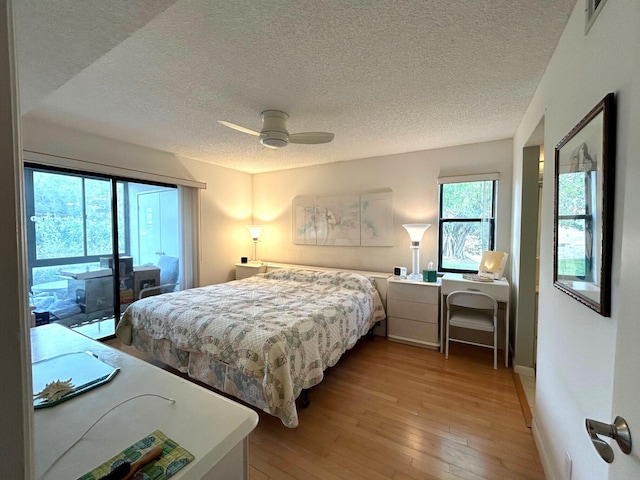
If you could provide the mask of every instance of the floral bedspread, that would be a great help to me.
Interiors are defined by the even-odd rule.
[[[126,344],[133,344],[139,349],[215,387],[237,396],[279,418],[287,427],[296,427],[298,422],[295,400],[302,390],[320,383],[325,369],[335,365],[344,352],[352,347],[376,322],[385,318],[385,313],[373,280],[355,273],[283,269],[236,281],[150,297],[135,302],[125,311],[115,334]]]

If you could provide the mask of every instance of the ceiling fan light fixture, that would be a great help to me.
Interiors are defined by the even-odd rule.
[[[334,133],[322,132],[305,132],[290,134],[286,126],[286,120],[290,117],[286,113],[279,110],[266,110],[261,113],[263,126],[260,132],[223,120],[217,121],[222,125],[247,134],[258,136],[261,144],[265,147],[273,149],[278,149],[286,147],[289,143],[300,144],[319,144],[331,142],[334,137]]]
[[[289,142],[289,138],[287,133],[278,131],[263,131],[260,135],[260,141],[263,146],[270,148],[282,148],[287,146]]]

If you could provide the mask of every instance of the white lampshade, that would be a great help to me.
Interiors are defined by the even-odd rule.
[[[257,242],[259,239],[259,237],[264,226],[260,225],[248,225],[246,226],[250,233],[254,242]]]
[[[412,253],[412,273],[407,277],[412,280],[422,280],[419,264],[419,255],[420,243],[425,231],[430,227],[430,224],[403,224],[402,226],[405,228],[409,235],[412,243],[411,245]]]
[[[430,227],[430,224],[403,224],[402,226],[405,228],[409,235],[412,243],[416,243],[419,244],[425,231]]]

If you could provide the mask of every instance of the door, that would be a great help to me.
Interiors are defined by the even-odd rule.
[[[640,250],[638,240],[640,236],[640,217],[636,209],[640,204],[640,163],[637,158],[640,147],[640,138],[637,134],[640,123],[640,81],[636,73],[632,76],[633,80],[632,85],[626,92],[624,102],[619,102],[618,107],[619,128],[617,137],[618,149],[616,161],[621,163],[616,175],[616,185],[624,187],[624,202],[616,205],[624,214],[614,217],[621,222],[614,232],[620,232],[622,239],[619,291],[614,290],[613,302],[614,308],[619,310],[614,379],[612,420],[617,415],[624,417],[630,427],[633,445],[631,455],[624,455],[614,446],[616,458],[612,465],[609,479],[619,479],[640,480],[640,386],[638,382],[638,371],[640,367],[640,296],[638,292],[640,284]],[[635,27],[633,46],[629,53],[634,60],[629,72],[638,72],[640,36]],[[640,18],[640,9],[635,2],[628,2],[635,5],[628,8],[632,13],[631,25],[638,25]]]
[[[27,251],[30,285],[30,303],[34,308],[36,325],[54,322],[73,328],[88,336],[100,338],[112,335],[114,331],[114,282],[112,274],[102,262],[112,257],[114,252],[112,197],[114,183],[111,179],[94,177],[84,174],[37,168],[28,166],[25,170],[25,204],[27,239]]]
[[[160,254],[179,258],[179,246],[180,232],[178,190],[175,186],[164,186],[135,182],[98,175],[27,164],[25,168],[25,212],[27,216],[27,247],[30,287],[30,301],[35,310],[37,324],[54,322],[63,324],[93,338],[101,339],[113,335],[120,315],[134,300],[136,267],[148,263],[156,264]],[[118,265],[119,278],[114,278],[112,261],[117,244],[119,260]],[[140,251],[144,253],[143,259],[136,254]]]
[[[167,190],[142,192],[137,195],[138,211],[138,227],[139,261],[141,265],[149,263],[156,263],[159,256],[163,255],[179,257],[179,243],[178,200],[177,189],[171,188]]]
[[[613,295],[613,311],[618,310],[617,319],[617,338],[613,394],[613,405],[610,419],[605,419],[608,424],[618,415],[624,417],[630,428],[633,445],[631,455],[624,455],[617,446],[613,445],[615,460],[611,466],[609,479],[640,480],[640,384],[638,380],[638,370],[640,366],[640,296],[638,290],[640,283],[640,249],[637,242],[640,237],[640,217],[637,213],[637,207],[640,203],[640,191],[637,187],[640,183],[640,165],[637,160],[637,156],[630,153],[640,150],[640,138],[630,133],[633,139],[629,139],[629,152],[618,152],[618,158],[622,155],[627,157],[625,175],[616,175],[616,181],[625,184],[625,199],[620,207],[624,212],[624,218],[620,217],[623,227],[615,230],[622,234],[622,241],[619,291]],[[640,126],[640,109],[636,108],[634,112],[629,114],[636,119],[630,124]],[[634,105],[640,105],[640,92],[637,88]]]
[[[637,244],[632,246],[630,237],[637,239],[640,234],[640,221],[636,217],[632,228],[634,233],[628,235],[629,225],[625,224],[625,242],[623,240],[621,276],[623,280],[618,301],[620,312],[618,323],[617,344],[614,376],[613,409],[610,419],[603,420],[609,423],[618,415],[624,417],[630,428],[633,445],[631,455],[624,455],[617,446],[613,445],[615,460],[611,466],[609,479],[640,480],[640,420],[640,385],[637,372],[640,365],[640,324],[640,300],[637,289],[640,284],[640,252]],[[635,192],[636,202],[640,202],[640,196]]]

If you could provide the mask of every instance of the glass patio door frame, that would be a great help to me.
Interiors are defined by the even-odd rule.
[[[128,189],[128,184],[132,183],[165,188],[178,188],[174,185],[122,177],[41,165],[35,163],[27,162],[25,166],[25,203],[27,219],[27,243],[28,273],[29,285],[33,287],[33,267],[94,263],[99,262],[101,257],[112,256],[117,260],[113,262],[112,282],[113,294],[113,310],[114,328],[118,324],[121,314],[121,303],[119,283],[120,275],[120,257],[131,255],[130,227],[130,201]],[[35,202],[35,196],[33,176],[34,172],[40,172],[72,176],[82,179],[82,205],[83,256],[60,257],[45,259],[38,259],[36,249]],[[110,181],[111,243],[111,253],[98,253],[94,255],[88,255],[87,236],[87,219],[85,190],[87,181],[92,179]],[[124,224],[119,226],[120,221],[119,210]],[[118,193],[118,185],[122,185],[122,192]],[[122,250],[119,243],[124,243]]]
[[[71,264],[99,262],[99,258],[113,253],[101,253],[93,255],[87,254],[86,215],[85,191],[87,179],[110,180],[111,204],[110,208],[113,216],[114,211],[113,201],[115,182],[110,178],[92,174],[88,174],[51,167],[47,167],[31,164],[25,164],[25,204],[28,221],[27,226],[27,239],[28,245],[36,245],[35,212],[33,173],[38,172],[59,174],[77,177],[83,180],[82,188],[83,204],[83,247],[84,255],[59,257],[38,260],[36,248],[27,248],[27,254],[29,269],[28,275],[29,285],[33,284],[31,268]],[[115,240],[112,244],[112,250],[117,248],[117,236],[114,236]],[[112,228],[112,235],[116,233]]]

